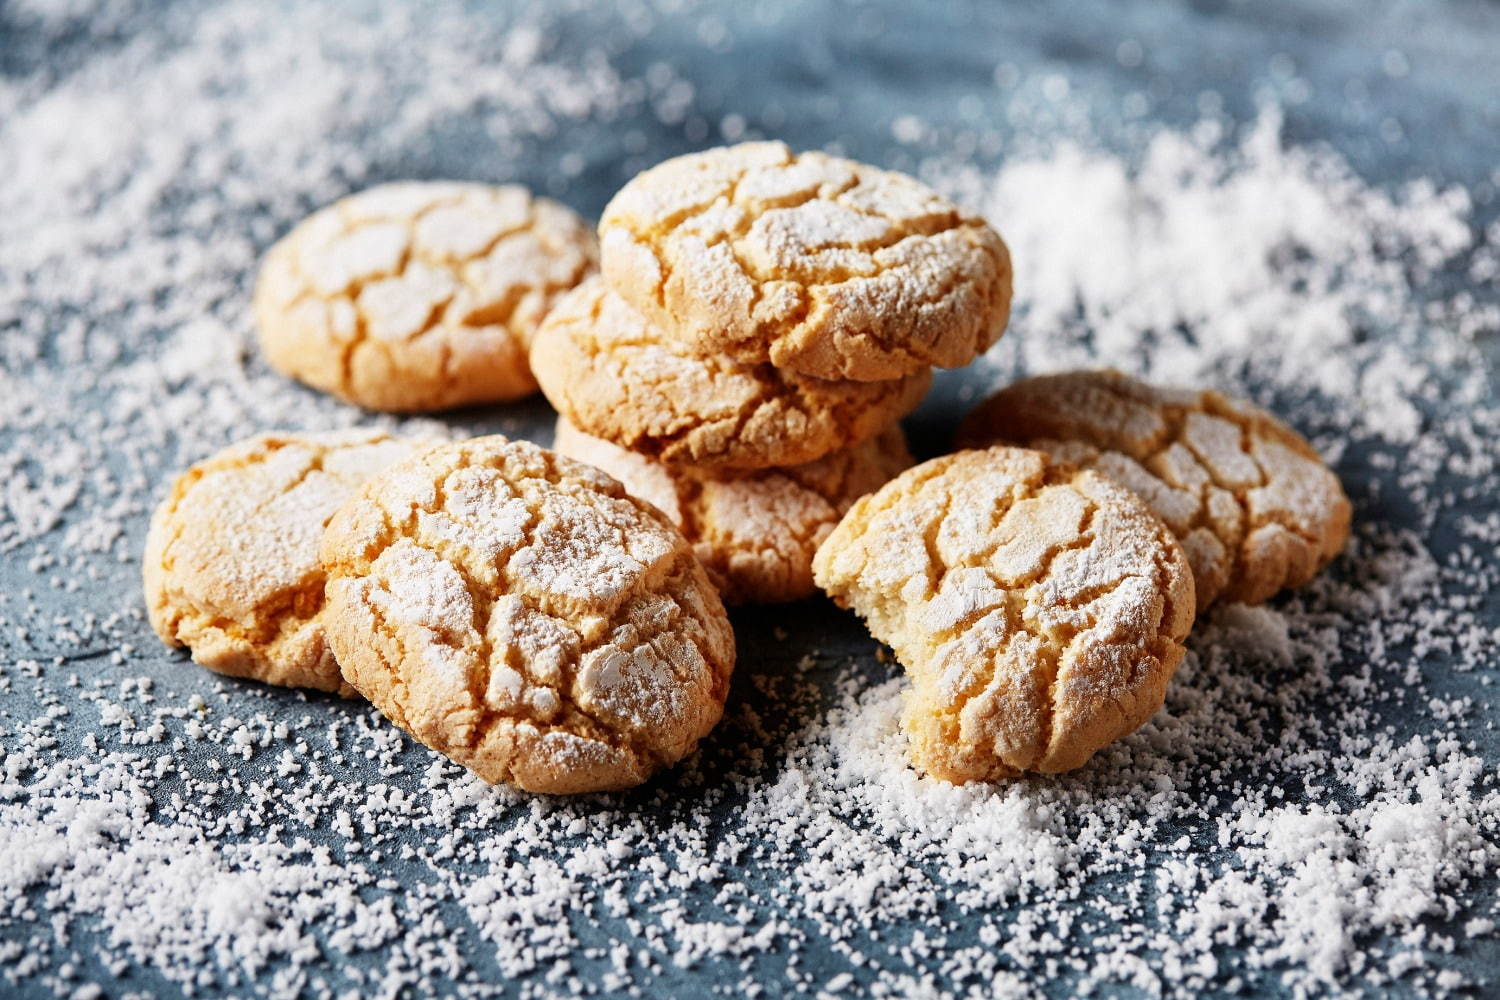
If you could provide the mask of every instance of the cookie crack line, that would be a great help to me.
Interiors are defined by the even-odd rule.
[[[1085,634],[1097,628],[1098,622],[1094,616],[1089,616],[1087,626],[1075,630],[1061,650],[1055,649],[1055,639],[1040,628],[1037,635],[1039,648],[1046,651],[1043,661],[1047,671],[1046,682],[1048,692],[1040,725],[1041,738],[1037,757],[1028,762],[1025,769],[1031,770],[1050,756],[1056,734],[1054,729],[1059,707],[1058,682],[1063,663],[1076,643],[1080,642]],[[1087,547],[1093,543],[1092,526],[1098,510],[1097,505],[1091,503],[1086,509],[1078,537],[1073,543],[1057,546],[1044,557],[1044,563],[1036,581],[1028,586],[1033,587],[1045,581],[1050,574],[1052,564],[1062,552]],[[1039,627],[1041,622],[1029,622],[1026,624]],[[1031,602],[1027,601],[1026,610],[1032,610]]]
[[[1001,606],[1006,608],[1005,627],[994,655],[983,661],[986,670],[976,671],[973,682],[955,691],[949,707],[956,716],[972,698],[989,687],[995,678],[996,660],[1001,651],[1022,636],[1034,639],[1045,669],[1048,695],[1040,728],[1042,735],[1037,756],[1016,769],[1031,770],[1049,755],[1053,738],[1052,724],[1057,704],[1057,680],[1068,649],[1083,635],[1097,627],[1097,619],[1090,615],[1086,625],[1072,629],[1063,649],[1057,650],[1057,636],[1036,618],[1036,599],[1031,592],[1046,583],[1054,560],[1064,552],[1087,548],[1093,544],[1092,524],[1099,507],[1089,501],[1076,537],[1048,547],[1035,574],[1022,580],[1008,581],[993,573],[991,562],[999,544],[975,556],[964,568],[982,568],[990,580],[1005,596],[1005,601],[990,606],[985,613]],[[1064,483],[1045,483],[1012,500],[1011,504],[1040,498],[1050,488],[1072,488]],[[956,638],[963,630],[950,627],[944,636],[935,637],[934,645]],[[1115,590],[1123,580],[1108,583],[1106,593]],[[1065,610],[1082,610],[1082,605],[1063,604]],[[983,614],[974,614],[973,621],[981,620]]]

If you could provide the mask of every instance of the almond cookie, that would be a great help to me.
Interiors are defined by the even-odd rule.
[[[583,433],[560,417],[554,445],[559,452],[595,466],[618,478],[634,495],[657,506],[682,529],[727,604],[776,603],[801,599],[816,593],[810,563],[819,544],[855,500],[880,486],[913,463],[902,432],[894,424],[872,439],[803,465],[738,474],[710,475],[670,469],[658,462]]]
[[[1012,269],[1005,244],[990,227],[908,176],[815,152],[795,154],[780,142],[757,142],[681,156],[647,170],[625,185],[606,208],[600,224],[603,272],[613,288],[651,321],[694,353],[753,364],[763,362],[824,379],[890,380],[931,368],[964,366],[1001,336],[1009,314]]]
[[[682,353],[598,278],[593,278],[561,299],[535,336],[531,364],[549,400],[571,424],[589,434],[669,465],[696,469],[752,469],[803,464],[871,437],[918,406],[931,382],[930,369],[903,379],[881,382],[831,381],[785,372],[768,364],[746,365],[723,358],[698,358]]]
[[[1101,747],[1141,726],[1160,706],[1195,614],[1192,577],[1179,543],[1136,495],[1101,475],[1056,462],[1040,452],[1011,447],[950,454],[914,467],[855,504],[815,554],[814,577],[836,602],[861,614],[876,637],[890,646],[913,680],[903,719],[916,765],[949,782],[1011,778],[1026,772],[1062,772],[1082,766]]]
[[[256,289],[253,307],[263,347],[273,368],[361,407],[397,412],[423,411],[520,398],[537,389],[526,359],[530,337],[558,294],[571,288],[596,267],[595,237],[577,215],[560,204],[533,196],[522,187],[442,182],[403,182],[379,186],[342,200],[304,220],[266,254]]]
[[[1026,379],[991,396],[966,418],[958,434],[962,445],[972,447],[1003,441],[1044,450],[1063,460],[1102,472],[1136,492],[1180,538],[1193,568],[1200,611],[1218,600],[1262,603],[1283,588],[1304,585],[1342,549],[1349,532],[1352,509],[1337,478],[1305,440],[1266,411],[1215,392],[1161,389],[1108,370],[1076,372]]]
[[[373,478],[334,518],[324,536],[330,642],[350,683],[402,729],[486,779],[540,792],[571,793],[629,788],[687,755],[720,718],[734,659],[734,638],[720,599],[682,534],[657,509],[628,495],[619,483],[598,470],[524,442],[491,436],[440,446]]]
[[[405,441],[374,430],[300,434],[266,434],[232,446],[181,474],[152,519],[144,554],[144,589],[150,623],[168,645],[189,647],[196,663],[221,673],[271,683],[351,694],[325,641],[324,575],[317,551],[325,524],[367,478],[437,440]]]

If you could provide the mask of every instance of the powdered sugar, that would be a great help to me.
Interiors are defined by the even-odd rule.
[[[1498,327],[1491,305],[1411,281],[1445,260],[1476,283],[1493,279],[1497,234],[1474,246],[1462,192],[1375,190],[1329,154],[1286,146],[1269,114],[1249,145],[1164,134],[1154,171],[1085,144],[1053,161],[934,163],[960,193],[995,192],[991,216],[1015,249],[1019,315],[995,353],[996,376],[1103,363],[1189,385],[1202,380],[1270,404],[1333,459],[1358,508],[1350,549],[1307,589],[1257,609],[1227,604],[1198,625],[1162,714],[1078,776],[997,787],[947,787],[913,773],[897,726],[903,682],[852,622],[816,607],[741,617],[741,669],[727,719],[695,762],[635,796],[563,803],[486,787],[358,705],[222,680],[158,650],[135,595],[145,520],[172,473],[235,439],[270,427],[329,428],[369,419],[268,375],[250,344],[247,297],[259,250],[312,207],[399,172],[446,117],[485,105],[475,176],[500,181],[520,140],[645,106],[676,122],[693,111],[693,88],[663,65],[635,80],[597,53],[559,61],[536,25],[498,33],[440,6],[362,23],[313,10],[240,5],[169,19],[185,45],[127,37],[61,81],[0,81],[0,325],[0,540],[7,582],[0,608],[0,990],[31,994],[255,994],[564,993],[577,989],[694,994],[712,980],[735,992],[1022,995],[1035,992],[1450,991],[1490,976],[1497,939],[1493,698],[1497,629],[1496,396],[1474,343]],[[107,34],[130,15],[13,7],[15,18]],[[551,416],[520,408],[494,421],[540,431]]]

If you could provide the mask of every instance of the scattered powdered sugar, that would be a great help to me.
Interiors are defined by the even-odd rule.
[[[1412,397],[1436,378],[1473,363],[1471,336],[1500,326],[1500,305],[1454,302],[1463,311],[1447,316],[1441,303],[1422,303],[1412,295],[1445,266],[1492,261],[1495,247],[1474,248],[1477,235],[1467,220],[1471,202],[1465,190],[1417,182],[1396,193],[1369,187],[1329,152],[1282,145],[1280,112],[1268,106],[1245,136],[1230,140],[1211,122],[1189,135],[1165,130],[1152,139],[1138,165],[1066,141],[1048,155],[1011,161],[991,180],[964,175],[958,182],[981,198],[1014,252],[1019,320],[992,353],[998,362],[1037,371],[1096,366],[1100,359],[1158,379],[1189,383],[1252,377],[1288,391],[1317,392],[1347,401],[1370,430],[1392,440],[1413,441],[1424,425]],[[1478,372],[1462,383],[1463,399],[1481,400],[1490,383]],[[1432,326],[1446,326],[1455,336],[1431,336]],[[1420,366],[1403,363],[1418,354]]]
[[[600,51],[554,60],[544,25],[486,26],[446,6],[355,22],[313,9],[235,5],[174,11],[151,37],[122,29],[133,14],[31,4],[6,13],[44,33],[97,32],[98,52],[66,74],[0,76],[0,259],[0,812],[0,992],[37,995],[292,994],[351,996],[613,993],[640,995],[744,994],[1029,995],[1040,993],[1428,992],[1495,988],[1500,830],[1494,714],[1486,701],[1498,664],[1499,408],[1482,347],[1500,326],[1495,307],[1432,276],[1494,281],[1500,232],[1476,233],[1462,190],[1372,188],[1330,152],[1284,145],[1273,109],[1244,135],[1161,132],[1140,159],[1079,144],[991,169],[935,160],[931,172],[994,219],[1015,252],[1018,316],[991,356],[992,377],[1106,363],[1159,380],[1211,384],[1270,405],[1333,460],[1357,508],[1346,554],[1307,588],[1257,608],[1225,604],[1198,624],[1162,713],[1078,774],[990,787],[949,787],[913,772],[897,725],[904,682],[852,620],[819,607],[744,611],[730,714],[695,759],[635,794],[557,801],[490,787],[413,743],[361,704],[219,679],[160,649],[145,623],[138,582],[146,520],[176,471],[237,438],[278,426],[312,430],[373,422],[421,432],[430,422],[376,420],[271,376],[251,346],[247,295],[260,251],[311,208],[392,173],[454,118],[483,122],[475,179],[497,182],[528,140],[637,113],[680,123],[693,88],[660,66],[633,80]],[[542,434],[552,415],[525,407],[454,424]]]

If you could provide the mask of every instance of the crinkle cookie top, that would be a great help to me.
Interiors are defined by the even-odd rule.
[[[739,473],[715,474],[670,468],[647,457],[586,434],[559,417],[555,441],[557,451],[598,467],[619,479],[636,496],[655,504],[682,529],[727,604],[774,603],[803,599],[816,593],[810,564],[818,545],[855,500],[879,487],[913,463],[902,432],[896,424],[864,442],[801,465]]]
[[[143,558],[146,604],[152,626],[167,644],[189,646],[197,663],[220,672],[282,685],[310,687],[351,694],[325,641],[324,574],[317,554],[325,524],[367,478],[436,440],[402,440],[375,430],[323,433],[265,434],[230,447],[181,474],[153,518]]]
[[[696,357],[685,353],[596,277],[562,298],[535,336],[530,359],[548,400],[578,429],[669,465],[699,469],[752,469],[803,464],[870,438],[919,405],[932,379],[930,370],[892,381],[867,382],[819,379],[777,369],[769,364],[742,364],[723,357]]]
[[[1011,269],[1006,245],[990,227],[908,176],[815,152],[795,154],[779,142],[750,143],[678,157],[647,170],[625,185],[606,208],[600,223],[602,270],[612,287],[650,320],[694,353],[776,366],[827,379],[883,380],[912,375],[929,366],[956,367],[967,363],[997,340],[1009,317]]]
[[[913,685],[904,718],[915,763],[938,778],[955,782],[1009,778],[1024,772],[1059,772],[1082,766],[1099,748],[1141,726],[1160,706],[1194,616],[1192,577],[1179,544],[1137,497],[1101,475],[1052,462],[1044,453],[1009,447],[951,454],[916,466],[854,505],[820,548],[813,563],[816,581],[842,606],[854,608],[907,669]]]
[[[1181,539],[1194,571],[1200,612],[1217,600],[1263,602],[1283,588],[1304,585],[1342,549],[1350,529],[1351,507],[1337,478],[1305,440],[1265,410],[1211,391],[1181,391],[1156,387],[1104,369],[1034,377],[1004,388],[976,408],[964,421],[958,436],[966,447],[1003,441],[1045,450],[1063,460],[1100,471],[1136,492]]]
[[[486,436],[433,449],[371,481],[331,522],[321,550],[328,575],[329,637],[347,679],[398,726],[492,782],[509,782],[532,791],[569,793],[627,788],[687,755],[720,718],[734,659],[734,638],[719,598],[680,532],[657,510],[628,496],[620,484],[600,471],[524,442]]]
[[[255,310],[262,343],[272,365],[286,374],[359,405],[388,411],[418,411],[517,398],[536,390],[526,357],[531,335],[556,298],[595,269],[596,239],[576,213],[555,202],[533,196],[523,187],[447,182],[399,182],[376,187],[346,198],[308,217],[267,253],[256,289]]]

